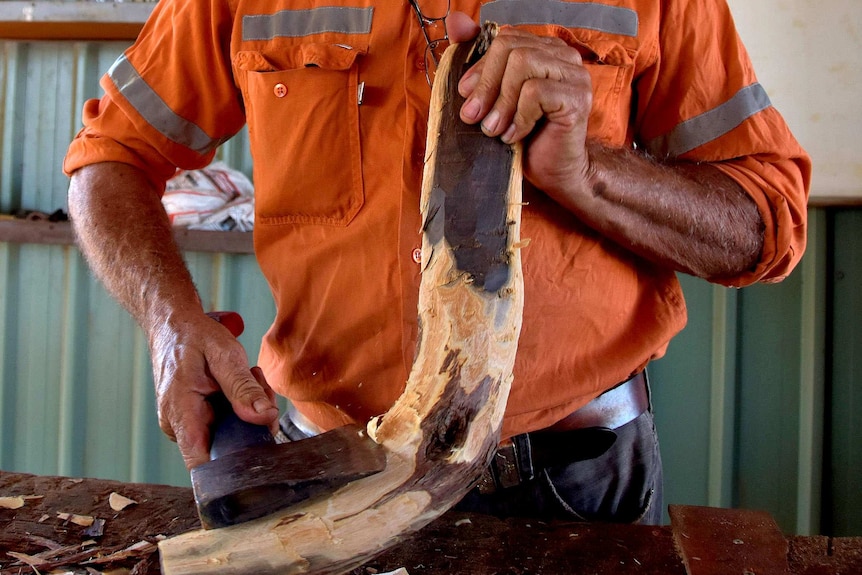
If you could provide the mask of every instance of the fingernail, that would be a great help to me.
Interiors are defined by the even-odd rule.
[[[482,128],[485,133],[489,135],[492,135],[496,133],[498,123],[500,119],[500,113],[496,110],[492,110],[485,118],[482,123]]]
[[[269,410],[273,409],[272,403],[266,399],[260,398],[253,403],[253,408],[255,409],[256,413],[261,414]]]
[[[474,99],[469,99],[464,105],[462,109],[462,113],[465,118],[471,120],[476,120],[481,109],[481,104],[478,100]]]
[[[504,133],[501,137],[502,141],[507,144],[511,144],[516,130],[516,127],[513,123]]]
[[[468,97],[475,89],[479,81],[479,74],[471,74],[468,72],[461,80],[458,87],[459,89],[459,94],[463,97]]]

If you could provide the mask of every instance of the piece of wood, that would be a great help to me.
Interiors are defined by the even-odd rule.
[[[142,24],[118,22],[105,23],[83,22],[20,22],[0,21],[0,39],[25,41],[32,40],[77,41],[110,41],[133,40],[137,37],[142,28]]]
[[[155,6],[156,2],[108,2],[86,1],[56,1],[46,0],[28,1],[13,0],[0,2],[0,38],[15,40],[134,40],[137,36]]]
[[[789,575],[787,542],[774,520],[768,513],[760,511],[723,509],[692,506],[671,505],[669,510],[674,532],[674,539],[685,564],[687,575]]]
[[[480,514],[449,511],[420,531],[405,537],[402,542],[353,571],[351,575],[375,575],[405,567],[411,575],[469,575],[532,574],[556,575],[589,574],[685,575],[685,568],[676,551],[671,527],[557,522],[546,523],[520,517],[503,520]],[[34,555],[48,551],[65,556],[92,538],[82,535],[82,529],[56,520],[57,511],[69,510],[107,520],[103,536],[95,540],[95,551],[107,556],[109,549],[126,549],[143,540],[155,541],[157,536],[173,536],[198,527],[192,491],[186,487],[125,483],[91,478],[79,479],[0,472],[0,497],[23,497],[25,505],[15,510],[0,508],[0,575],[27,575],[34,572],[6,555],[10,552]],[[854,575],[862,563],[862,537],[788,536],[790,572],[794,575]],[[156,552],[99,568],[130,568],[131,575],[161,575]],[[110,510],[110,494],[114,491],[139,502],[118,512]],[[87,575],[83,562],[64,568],[63,572]],[[747,511],[729,510],[730,517]]]
[[[787,538],[790,549],[788,556],[791,573],[806,575],[856,575],[862,572],[862,537],[795,536]]]
[[[809,197],[808,208],[852,208],[862,206],[862,197],[845,195],[847,196],[812,195]]]
[[[67,222],[33,221],[15,218],[11,219],[0,219],[0,241],[14,243],[52,245],[75,245],[75,238],[71,224]],[[173,228],[173,236],[179,247],[185,251],[213,253],[239,253],[254,254],[253,237],[252,232],[192,230],[182,227]]]
[[[521,198],[520,150],[503,145],[482,148],[482,155],[454,166],[450,138],[481,132],[474,126],[440,127],[448,118],[457,117],[460,101],[455,86],[472,46],[458,45],[449,48],[437,73],[431,107],[428,150],[422,196],[423,232],[423,271],[419,296],[420,335],[416,357],[403,394],[386,414],[368,423],[369,434],[387,450],[387,467],[382,473],[351,483],[327,497],[299,505],[246,524],[182,535],[160,543],[162,570],[166,575],[239,574],[343,573],[353,569],[441,515],[464,495],[480,476],[497,445],[512,374],[522,314],[522,280],[518,247]]]
[[[668,528],[631,525],[591,524],[568,522],[547,523],[524,518],[501,519],[483,515],[449,512],[407,541],[355,571],[351,575],[369,575],[391,571],[403,565],[411,575],[616,575],[626,574],[647,575],[685,575],[685,570],[674,549],[672,534]]]

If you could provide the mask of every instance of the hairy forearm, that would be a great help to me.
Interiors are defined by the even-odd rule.
[[[69,208],[80,247],[91,267],[110,293],[129,311],[147,333],[152,361],[160,428],[176,442],[189,469],[209,460],[210,436],[209,428],[213,415],[206,398],[221,390],[230,401],[235,412],[245,421],[275,427],[278,414],[272,393],[261,373],[254,375],[249,368],[245,349],[227,329],[206,317],[190,274],[174,241],[171,227],[158,195],[140,170],[130,166],[116,163],[101,163],[80,169],[73,176],[69,194]]]
[[[170,225],[159,198],[147,180],[137,168],[120,163],[100,163],[82,168],[73,175],[69,192],[69,209],[79,245],[94,272],[112,296],[119,301],[148,333],[152,333],[166,321],[185,312],[201,310],[201,305],[191,277],[174,241]]]
[[[590,172],[583,185],[576,189],[554,193],[554,197],[592,227],[642,257],[702,278],[715,279],[731,277],[753,268],[757,262],[763,246],[763,224],[755,204],[735,181],[710,165],[685,163],[661,164],[635,151],[611,149],[592,144],[589,148]]]

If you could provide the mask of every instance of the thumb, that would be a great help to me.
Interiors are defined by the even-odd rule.
[[[218,363],[219,368],[228,365],[225,379],[219,376],[212,364],[211,369],[224,394],[230,402],[233,410],[241,419],[250,423],[272,426],[278,417],[278,410],[275,404],[275,395],[265,378],[262,371],[259,367],[255,367],[248,371],[241,367],[239,372],[235,371],[235,366],[247,366],[247,363],[234,363],[230,362],[226,364]],[[244,330],[244,324],[241,316],[235,312],[225,312],[210,312],[206,314],[228,329],[235,338],[242,334]]]
[[[476,37],[480,29],[479,25],[475,22],[466,14],[459,11],[454,11],[446,19],[446,24],[447,34],[451,43],[458,43],[471,40]]]
[[[223,392],[229,401],[235,413],[242,419],[248,422],[260,425],[271,426],[278,419],[278,409],[275,403],[275,395],[259,368],[253,368],[240,376],[228,379],[233,385],[222,385]]]

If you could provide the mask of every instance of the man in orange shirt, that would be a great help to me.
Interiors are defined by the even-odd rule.
[[[460,80],[463,121],[480,124],[487,136],[525,143],[525,198],[522,232],[532,243],[523,251],[526,301],[514,383],[505,415],[501,456],[464,506],[498,513],[654,522],[661,518],[661,466],[643,369],[685,324],[685,306],[675,273],[689,273],[730,287],[783,279],[804,252],[810,162],[757,82],[724,0],[450,0],[320,2],[316,0],[274,0],[265,6],[246,0],[161,0],[135,45],[103,77],[104,98],[86,103],[83,129],[69,149],[64,168],[72,177],[70,208],[82,248],[102,281],[145,329],[152,354],[161,428],[176,441],[189,468],[207,459],[211,416],[205,397],[222,389],[242,419],[273,426],[278,415],[269,386],[290,399],[292,409],[282,426],[295,437],[384,413],[403,387],[417,338],[419,195],[433,59],[428,54],[445,43],[444,16],[451,41],[467,40],[486,19],[505,25],[488,54]],[[174,169],[206,166],[218,146],[248,123],[254,161],[256,254],[276,301],[276,317],[262,344],[260,381],[251,375],[244,351],[228,332],[207,318],[158,200]]]

